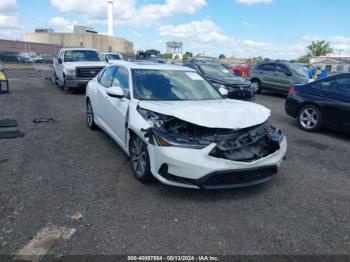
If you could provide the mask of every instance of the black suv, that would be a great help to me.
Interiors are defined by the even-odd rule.
[[[224,67],[222,64],[214,62],[192,60],[184,64],[184,66],[189,67],[196,70],[199,74],[207,80],[217,89],[224,87],[228,92],[228,98],[234,99],[249,100],[254,100],[255,94],[255,89],[251,86],[251,82],[240,77],[235,76],[232,71]]]

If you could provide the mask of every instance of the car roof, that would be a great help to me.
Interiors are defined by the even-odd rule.
[[[196,72],[196,71],[190,68],[183,66],[178,65],[164,64],[145,61],[139,62],[141,61],[136,62],[132,62],[120,60],[119,60],[115,62],[110,66],[116,65],[123,66],[129,69],[143,69],[162,70],[169,70],[188,71],[186,72],[191,71]]]

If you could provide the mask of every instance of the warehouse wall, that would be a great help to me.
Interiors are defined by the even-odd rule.
[[[50,44],[36,43],[30,43],[21,41],[3,40],[0,39],[0,52],[36,52],[42,54],[56,54],[60,48],[59,46]]]
[[[57,45],[65,47],[81,47],[94,48],[100,51],[105,52],[113,51],[111,52],[120,52],[127,55],[133,55],[133,43],[125,39],[98,34],[90,33],[26,33],[26,39],[27,41],[43,43]]]

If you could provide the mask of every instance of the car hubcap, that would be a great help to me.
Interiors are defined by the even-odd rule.
[[[255,82],[254,81],[251,85],[252,87],[255,91],[256,92],[260,91],[259,90],[259,83]]]
[[[135,171],[138,177],[142,177],[145,171],[146,165],[146,153],[143,148],[143,143],[140,138],[136,138],[138,139],[134,139],[133,142],[131,149],[131,159],[134,171]]]
[[[300,122],[303,127],[307,129],[311,129],[315,127],[317,125],[319,117],[318,116],[317,112],[312,108],[307,108],[303,110],[300,116]]]
[[[91,126],[93,122],[93,112],[92,107],[90,102],[88,102],[87,107],[87,121],[89,126]]]

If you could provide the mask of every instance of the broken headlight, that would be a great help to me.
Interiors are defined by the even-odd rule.
[[[169,147],[171,146],[187,148],[198,149],[202,149],[209,144],[199,144],[194,141],[190,141],[184,137],[186,136],[180,133],[175,136],[168,133],[168,130],[164,127],[174,120],[174,117],[169,116],[158,113],[148,110],[141,108],[136,108],[140,114],[151,126],[150,128],[144,131],[146,132],[145,137],[148,138],[150,143],[154,145]]]

